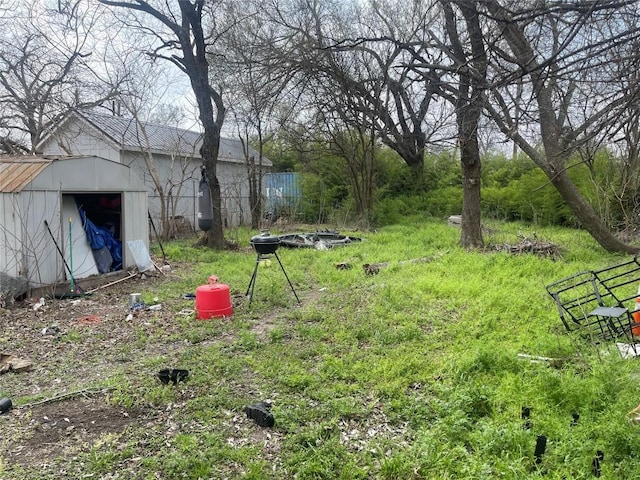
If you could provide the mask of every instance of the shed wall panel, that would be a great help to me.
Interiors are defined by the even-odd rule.
[[[56,191],[23,191],[19,198],[21,222],[19,228],[23,228],[22,251],[22,259],[26,275],[32,288],[59,282],[65,279],[62,260],[58,253],[54,242],[45,225],[46,219],[57,242],[61,242],[60,229],[60,194]]]
[[[13,277],[17,277],[21,276],[22,240],[24,232],[20,225],[20,218],[17,213],[15,204],[19,201],[19,194],[7,193],[0,193],[0,270]]]
[[[147,202],[147,197],[146,192],[137,192],[125,191],[123,194],[123,206],[124,210],[123,221],[123,268],[135,267],[136,264],[133,256],[126,244],[126,240],[142,240],[147,247],[149,247],[149,234]]]

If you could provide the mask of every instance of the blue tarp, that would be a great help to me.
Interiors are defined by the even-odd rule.
[[[97,226],[87,218],[86,214],[81,207],[78,208],[87,239],[93,251],[98,251],[105,247],[109,250],[113,259],[113,263],[110,269],[113,271],[122,269],[122,242],[115,239],[115,238],[110,230],[102,227]]]

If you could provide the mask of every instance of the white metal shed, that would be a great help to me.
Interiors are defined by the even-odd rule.
[[[147,193],[143,181],[128,166],[99,157],[85,156],[66,157],[30,156],[0,157],[0,273],[27,280],[31,289],[99,274],[94,254],[87,239],[78,210],[79,206],[93,224],[109,228],[114,238],[122,244],[122,270],[136,265],[133,254],[127,247],[127,241],[141,241],[149,249]]]

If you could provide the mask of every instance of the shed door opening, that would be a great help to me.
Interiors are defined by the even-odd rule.
[[[63,195],[64,204],[70,204],[72,199],[75,204],[79,217],[78,228],[84,229],[84,239],[77,236],[72,247],[80,251],[90,249],[98,273],[106,273],[121,270],[123,261],[122,252],[122,193],[113,193],[101,192],[99,193],[88,193]]]

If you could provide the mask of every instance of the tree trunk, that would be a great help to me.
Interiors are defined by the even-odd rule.
[[[463,145],[461,140],[461,154],[463,197],[463,201],[461,231],[460,245],[467,248],[475,248],[484,246],[481,228],[481,184],[480,180],[481,166],[476,140],[476,148],[471,145]],[[468,141],[464,143],[473,143]]]
[[[253,155],[248,158],[247,168],[249,188],[249,197],[251,216],[251,228],[256,229],[260,228],[261,214],[262,206],[261,204],[260,187],[262,175],[259,175],[257,170],[261,168],[262,160],[259,161],[260,166],[256,169],[255,159]],[[262,145],[260,145],[259,157],[262,158]]]
[[[205,169],[205,174],[209,185],[212,210],[212,228],[206,232],[205,237],[207,246],[217,249],[223,249],[225,245],[224,238],[223,224],[221,206],[222,202],[221,197],[221,190],[217,175],[217,161],[220,138],[220,130],[214,122],[214,126],[205,127],[205,131],[201,151],[201,155]]]
[[[452,45],[452,52],[459,69],[459,84],[455,107],[460,149],[463,187],[463,202],[460,245],[467,248],[475,248],[484,246],[481,228],[481,163],[477,128],[484,106],[484,87],[487,65],[487,58],[484,46],[484,40],[475,7],[468,2],[455,2],[464,18],[471,47],[471,58],[467,60],[467,53],[461,42],[452,2],[443,1],[447,32]]]

